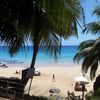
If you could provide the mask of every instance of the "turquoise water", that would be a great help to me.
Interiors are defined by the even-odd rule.
[[[0,61],[2,61],[8,63],[13,63],[11,62],[16,63],[25,63],[30,64],[31,63],[33,50],[31,46],[29,47],[25,47],[28,48],[26,51],[22,50],[12,57],[9,55],[7,47],[5,47],[1,46],[0,49]],[[58,62],[63,63],[72,63],[73,62],[73,58],[76,52],[77,48],[77,46],[63,46],[61,50],[61,55],[59,57]],[[41,49],[40,47],[39,52],[37,56],[36,63],[40,64],[43,63],[55,63],[54,58],[53,58],[49,55],[44,54]]]

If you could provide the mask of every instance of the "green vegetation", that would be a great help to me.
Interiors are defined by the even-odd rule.
[[[79,0],[28,0],[2,0],[4,1],[0,1],[0,41],[6,45],[8,47],[10,55],[12,56],[18,52],[22,47],[24,51],[26,49],[25,46],[28,42],[31,42],[33,47],[33,52],[32,61],[30,67],[30,68],[34,68],[34,67],[39,46],[45,47],[46,45],[46,48],[43,48],[42,52],[43,51],[48,54],[49,53],[54,59],[58,59],[57,58],[60,53],[61,47],[61,40],[62,38],[66,39],[71,35],[77,36],[78,35],[77,28],[77,24],[78,24],[83,21],[83,11]]]
[[[93,96],[92,95],[91,100],[100,100],[100,96]]]
[[[47,97],[39,96],[33,96],[25,95],[24,98],[24,100],[48,100],[48,98]]]
[[[98,68],[100,61],[100,37],[99,37],[95,40],[90,39],[92,40],[82,41],[84,42],[80,43],[80,45],[78,47],[78,51],[75,56],[74,59],[74,61],[77,61],[79,63],[80,60],[82,60],[82,70],[83,74],[86,74],[90,68],[90,79],[93,80],[96,74],[96,72]],[[94,15],[95,13],[96,17],[97,15],[98,21],[93,22],[89,23],[84,26],[83,33],[87,32],[85,33],[92,32],[94,34],[100,34],[100,23],[99,19],[100,15],[100,7],[96,7],[93,12]],[[93,86],[94,92],[90,92],[86,94],[86,100],[99,100],[100,98],[100,74],[96,79],[96,81],[95,81]]]
[[[100,75],[98,75],[94,83],[93,87],[94,91],[94,95],[96,96],[100,96]]]
[[[88,40],[81,43],[78,47],[78,51],[74,58],[74,62],[75,61],[79,62],[82,58],[83,59],[82,64],[82,71],[83,73],[87,73],[87,72],[90,67],[90,76],[91,80],[95,77],[96,71],[97,70],[100,59],[100,45],[99,47],[100,43],[100,38],[95,39],[97,40]]]
[[[99,95],[93,94],[95,93],[91,91],[89,92],[85,95],[85,99],[88,100],[100,100],[100,95]],[[100,92],[98,93],[100,94]]]
[[[12,56],[17,53],[23,45],[25,50],[25,44],[30,41],[33,45],[33,55],[32,62],[30,66],[31,67],[33,68],[35,63],[36,58],[39,46],[47,46],[47,48],[43,49],[43,51],[49,53],[56,59],[58,55],[59,53],[60,55],[61,38],[67,39],[70,35],[76,35],[77,37],[77,24],[81,22],[83,17],[82,14],[82,8],[80,4],[79,0],[47,0],[22,0],[4,0],[0,2],[0,41],[9,47],[9,52],[11,55]]]
[[[58,97],[60,98],[61,97],[56,95],[54,96],[45,97],[41,96],[33,96],[35,95],[31,96],[27,94],[24,96],[24,100],[48,100],[49,97],[49,100],[56,100],[57,96]]]
[[[43,48],[43,52],[51,54],[56,60],[60,52],[61,48],[61,40],[62,38],[67,39],[70,35],[78,36],[77,27],[79,23],[84,21],[83,10],[80,4],[80,0],[1,0],[0,3],[0,42],[4,43],[9,48],[9,52],[12,56],[18,52],[23,46],[24,51],[25,49],[25,45],[29,42],[31,42],[33,47],[33,56],[32,61],[30,67],[33,68],[35,64],[36,58],[38,51],[39,46],[45,46],[48,48]],[[91,81],[95,76],[95,74],[97,69],[100,62],[100,37],[99,37],[95,40],[90,40],[82,42],[79,46],[78,51],[78,52],[74,58],[74,60],[79,62],[82,58],[83,60],[82,65],[82,69],[83,73],[87,73],[87,72],[90,67],[90,75]],[[85,25],[84,28],[83,33],[87,32],[85,33],[91,32],[94,34],[100,34],[100,22],[99,20],[96,22],[92,22]],[[95,14],[99,19],[100,15],[100,7],[98,7],[94,10],[93,14]],[[39,100],[36,98],[41,98],[41,100],[42,100],[42,97],[33,97]]]
[[[86,99],[87,100],[100,100],[100,96],[90,95],[89,95],[85,97]]]
[[[87,73],[87,72],[90,67],[90,79],[92,80],[95,76],[98,66],[98,65],[100,61],[100,37],[99,37],[95,40],[90,39],[92,40],[82,41],[84,42],[80,43],[80,45],[78,47],[78,51],[75,56],[74,59],[74,61],[80,62],[78,61],[82,60],[82,71],[83,73]],[[86,33],[91,32],[94,34],[100,34],[100,21],[98,20],[98,22],[93,22],[86,24],[84,29],[83,32],[88,32]],[[93,13],[93,14],[97,15],[98,19],[100,17],[100,7],[96,7]]]

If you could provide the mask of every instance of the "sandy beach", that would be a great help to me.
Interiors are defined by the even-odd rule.
[[[81,66],[79,65],[77,65],[69,67],[64,66],[62,67],[58,65],[60,64],[58,64],[53,66],[42,67],[42,65],[38,67],[41,73],[41,76],[34,76],[32,83],[30,94],[30,95],[43,96],[48,96],[50,95],[49,90],[54,87],[59,88],[61,90],[60,95],[65,97],[67,94],[68,89],[70,92],[74,91],[75,93],[77,95],[82,93],[80,92],[75,92],[74,90],[75,82],[75,77],[80,76],[78,75],[82,75],[81,72]],[[29,65],[21,64],[7,64],[8,68],[0,68],[0,76],[9,77],[17,77],[21,79],[21,71],[27,66]],[[85,76],[88,78],[89,82],[90,83],[86,85],[86,87],[88,91],[92,89],[92,84],[94,83],[90,81],[89,76],[90,75]],[[27,84],[25,89],[25,93],[29,92],[28,91],[30,80],[29,80]],[[53,73],[55,76],[55,82],[52,82]],[[20,71],[20,74],[15,74],[16,70]]]

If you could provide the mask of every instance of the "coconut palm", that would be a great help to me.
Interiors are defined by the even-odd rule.
[[[82,64],[82,69],[83,73],[87,73],[87,72],[90,67],[90,77],[92,80],[95,76],[96,71],[98,67],[98,63],[100,62],[100,36],[98,39],[94,40],[88,40],[81,43],[80,44],[78,47],[78,51],[75,56],[74,59],[74,61],[78,61],[78,62],[82,59],[83,59]],[[89,23],[84,26],[83,33],[87,32],[86,33],[90,32],[94,34],[100,34],[100,22],[99,20],[94,22]],[[95,14],[99,19],[100,15],[100,7],[96,7],[93,12],[93,14]]]
[[[77,23],[82,19],[81,12],[81,8],[80,4],[78,0],[55,0],[48,0],[50,1],[44,0],[28,0],[30,1],[24,0],[2,0],[4,1],[0,1],[0,40],[9,47],[9,51],[11,55],[11,56],[21,49],[19,48],[23,46],[25,47],[25,43],[28,39],[29,40],[32,42],[34,51],[33,56],[31,67],[34,67],[36,55],[38,50],[39,45],[47,46],[47,49],[44,51],[50,51],[51,54],[56,58],[58,53],[60,52],[58,47],[60,46],[60,37],[64,37],[66,39],[68,36],[73,35],[77,35]],[[52,50],[52,46],[54,47]]]
[[[95,40],[88,40],[81,43],[80,44],[78,47],[78,51],[74,57],[74,61],[77,61],[79,63],[80,60],[82,60],[82,71],[84,74],[87,73],[88,69],[90,69],[90,79],[92,80],[95,76],[98,66],[100,62],[100,37]]]
[[[98,6],[94,9],[93,14],[94,15],[96,15],[98,19],[97,21],[91,22],[85,25],[83,31],[84,34],[86,31],[86,33],[90,32],[94,34],[100,34],[100,23],[99,19],[100,15],[100,7]]]
[[[71,35],[76,35],[77,37],[77,22],[79,25],[79,21],[82,21],[82,9],[79,0],[28,0],[1,0],[0,3],[0,39],[3,43],[9,47],[9,52],[11,55],[12,56],[19,51],[21,47],[24,47],[25,49],[25,42],[27,45],[27,41],[31,41],[33,45],[33,51],[34,49],[33,55],[32,62],[30,66],[32,68],[34,68],[36,58],[36,54],[37,56],[39,46],[47,47],[42,51],[49,53],[48,52],[55,58],[57,58],[57,56],[60,52],[61,40],[62,36],[65,40],[66,39]]]

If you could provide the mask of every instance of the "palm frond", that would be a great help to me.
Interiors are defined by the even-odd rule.
[[[93,46],[94,46],[95,49],[100,48],[100,37],[98,37],[95,42]]]
[[[13,54],[14,54],[18,52],[21,48],[21,47],[25,47],[25,43],[22,35],[20,34],[18,35],[13,33],[9,35],[5,34],[2,34],[2,38],[1,39],[2,43],[3,43],[9,48],[9,52],[12,58]],[[6,35],[7,35],[7,36],[6,37]]]
[[[86,48],[76,53],[76,54],[73,59],[76,63],[77,60],[78,64],[80,60],[83,59],[89,55],[92,49],[92,47],[87,47],[89,48]]]
[[[32,42],[34,47],[33,46],[34,51],[33,56],[31,67],[33,67],[35,62],[36,56],[38,49],[39,45],[42,44],[47,47],[46,51],[51,53],[55,59],[56,58],[57,58],[58,53],[60,53],[60,49],[61,45],[60,38],[62,38],[67,39],[70,35],[74,35],[77,36],[77,24],[81,22],[82,22],[82,8],[80,4],[79,0],[28,0],[2,0],[0,2],[0,39],[10,47],[9,51],[11,54],[11,55],[16,53],[19,49],[20,47],[24,45],[25,41],[31,39]],[[19,36],[20,34],[21,38],[16,37],[16,36],[13,39],[12,35],[15,35],[15,34]],[[6,37],[7,35],[7,39]],[[14,46],[14,50],[13,48]]]
[[[41,40],[40,46],[42,46],[42,49],[44,53],[49,54],[51,55],[49,56],[53,56],[56,61],[60,53],[60,49],[61,51],[60,46],[61,46],[60,39],[55,33],[48,33],[50,34],[47,33],[45,34],[43,34],[43,38]]]
[[[96,40],[93,40],[92,39],[84,41],[79,44],[78,49],[80,51],[86,48],[93,46]]]
[[[77,30],[76,27],[75,27],[74,26],[76,25],[77,27],[77,20],[79,23],[79,20],[82,20],[81,12],[81,8],[80,4],[78,0],[75,1],[71,0],[67,1],[69,0],[62,1],[64,0],[58,0],[60,1],[56,0],[55,1],[53,0],[48,0],[50,1],[46,0],[33,0],[42,8],[43,8],[49,17],[50,23],[52,23],[52,29],[53,31],[61,36],[64,36],[62,37],[66,38],[70,35],[72,34],[76,35],[74,34],[77,34]],[[73,29],[72,27],[73,27],[74,27]],[[73,32],[74,30],[74,33]]]
[[[74,58],[74,61],[77,61],[79,63],[80,60],[84,60],[82,62],[82,69],[81,69],[83,73],[87,73],[87,72],[90,67],[90,78],[91,80],[95,77],[96,71],[98,67],[98,63],[100,62],[100,37],[99,37],[95,40],[88,40],[81,43],[78,48],[78,52],[76,54]]]
[[[89,54],[88,56],[83,59],[82,65],[82,69],[81,69],[83,73],[87,73],[88,69],[90,68],[94,61],[96,57],[92,54]]]
[[[90,72],[90,79],[93,80],[95,76],[98,66],[98,61],[96,61],[96,63],[95,61],[91,67]]]
[[[83,31],[81,32],[85,33],[89,33],[90,32],[94,34],[100,34],[100,22],[99,21],[97,22],[92,22],[85,25]]]
[[[95,7],[95,8],[93,12],[93,14],[97,16],[98,17],[100,17],[100,7],[99,6]]]
[[[9,52],[11,56],[11,57],[15,54],[22,49],[22,50],[26,50],[25,42],[22,40],[18,38],[18,39],[13,41],[9,46],[8,44],[9,48]]]

